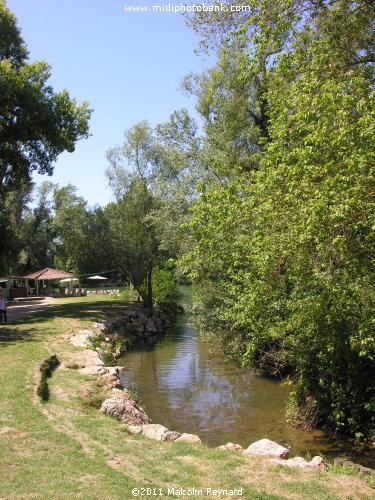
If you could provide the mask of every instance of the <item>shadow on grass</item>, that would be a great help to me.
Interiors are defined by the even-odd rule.
[[[36,330],[32,328],[28,328],[20,330],[17,329],[12,326],[2,326],[0,329],[0,344],[6,344],[8,345],[16,342],[27,341],[34,341],[35,334],[37,333]]]
[[[43,310],[36,312],[32,315],[15,321],[9,324],[0,327],[0,345],[2,344],[26,341],[33,341],[40,332],[37,325],[45,327],[45,324],[56,318],[71,320],[89,321],[100,321],[109,316],[116,314],[119,310],[124,309],[125,303],[119,301],[99,300],[92,301],[82,301],[54,304]]]

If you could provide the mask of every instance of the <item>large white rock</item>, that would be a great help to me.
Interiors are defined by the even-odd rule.
[[[142,434],[146,437],[156,440],[161,441],[173,441],[179,438],[180,434],[176,432],[171,431],[162,425],[158,424],[147,424],[142,426]]]
[[[142,430],[142,434],[146,437],[156,440],[161,441],[164,435],[168,430],[167,428],[162,425],[158,424],[146,424],[148,425],[143,425]]]
[[[151,422],[151,421],[145,413],[136,406],[136,405],[126,394],[122,395],[119,394],[119,396],[107,399],[102,403],[101,410],[104,414],[117,418],[128,424],[135,425],[147,424]]]
[[[268,439],[262,439],[255,442],[250,445],[244,452],[245,454],[252,455],[259,455],[276,457],[281,458],[287,458],[290,452],[289,449],[286,448]]]
[[[185,433],[182,433],[176,440],[176,442],[187,442],[196,444],[200,444],[201,443],[201,439],[197,435]]]

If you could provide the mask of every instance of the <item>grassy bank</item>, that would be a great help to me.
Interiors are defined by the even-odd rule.
[[[142,498],[160,498],[159,487],[167,498],[167,488],[186,489],[197,488],[234,489],[243,488],[243,498],[257,499],[294,498],[318,499],[373,498],[374,491],[364,479],[354,475],[346,475],[333,471],[326,472],[295,470],[280,466],[271,466],[264,460],[182,443],[159,443],[137,436],[129,436],[122,423],[106,417],[88,403],[95,403],[95,395],[99,390],[94,377],[81,375],[71,361],[77,348],[70,344],[69,339],[74,332],[90,327],[92,321],[98,321],[120,306],[119,302],[107,296],[89,296],[91,297],[61,299],[49,310],[22,321],[0,327],[0,499],[40,498],[132,499],[132,488],[157,488],[156,492],[150,491]],[[49,350],[55,351],[65,365],[55,371],[49,380],[50,400],[41,404],[34,394],[35,372],[38,362],[48,355]],[[214,498],[204,494],[195,498]],[[176,494],[168,498],[182,498]]]

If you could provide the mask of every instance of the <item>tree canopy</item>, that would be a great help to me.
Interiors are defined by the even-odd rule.
[[[202,184],[200,198],[194,206],[190,225],[196,240],[180,264],[199,286],[197,296],[201,327],[206,332],[214,331],[226,351],[266,374],[292,377],[294,383],[289,410],[291,418],[315,425],[328,425],[337,431],[370,436],[374,428],[375,383],[374,370],[374,210],[374,39],[373,35],[375,7],[373,2],[341,0],[322,2],[262,2],[253,0],[241,3],[251,7],[248,12],[220,14],[212,12],[195,14],[190,20],[191,27],[202,36],[203,49],[218,51],[220,58],[216,67],[195,81],[212,163],[216,161],[216,171],[223,174]],[[236,154],[233,146],[226,146],[225,137],[230,141],[238,125],[238,135],[258,126],[258,135],[252,135],[253,147],[247,158],[254,168],[243,169],[246,153]],[[230,112],[233,96],[256,115]],[[234,68],[224,79],[223,66],[227,54]],[[225,147],[234,156],[224,155]]]

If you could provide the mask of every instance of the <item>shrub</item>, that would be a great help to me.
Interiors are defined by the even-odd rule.
[[[178,288],[178,284],[172,271],[166,269],[154,268],[152,276],[153,282],[153,299],[154,305],[162,310],[166,315],[175,315],[183,309],[179,303],[181,297],[181,293]]]

